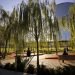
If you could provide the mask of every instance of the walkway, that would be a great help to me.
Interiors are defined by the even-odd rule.
[[[63,54],[62,53],[58,53],[58,55],[54,54],[46,54],[39,57],[40,61],[40,66],[41,64],[46,65],[46,67],[50,68],[49,67],[51,68],[62,67],[66,65],[70,64],[75,66],[75,60],[67,60],[69,61],[65,60],[64,64],[62,61],[59,61],[58,56],[59,55]],[[31,62],[31,65],[32,63],[35,67],[37,63],[36,60],[37,62],[36,55]],[[73,55],[73,53],[69,54],[72,55]],[[74,54],[75,54],[75,53],[74,52]]]
[[[47,65],[45,66],[52,68],[50,67],[55,68],[59,66],[62,67],[65,65],[70,64],[75,65],[75,60],[70,60],[66,61],[66,59],[64,63],[61,63],[63,62],[58,60],[58,56],[59,55],[61,55],[63,53],[58,53],[58,55],[55,55],[57,54],[48,54],[40,55],[39,57],[40,61],[39,59],[41,65],[42,64]],[[11,59],[1,60],[2,65],[3,64],[7,63],[11,63],[15,62],[15,59],[13,58],[9,58]],[[34,56],[30,63],[31,64],[32,64],[36,67],[37,62],[37,58],[38,57]],[[72,53],[71,52],[71,54],[72,54]],[[75,54],[75,53],[74,52],[74,54]],[[25,57],[24,58],[25,60]]]

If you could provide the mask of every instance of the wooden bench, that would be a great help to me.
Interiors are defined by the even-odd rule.
[[[66,60],[75,60],[75,55],[57,55],[60,57],[58,57],[60,61],[61,59],[63,63],[65,59]]]

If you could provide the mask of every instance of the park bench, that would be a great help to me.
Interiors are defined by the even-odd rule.
[[[75,55],[57,55],[59,56],[59,60],[63,60],[61,61],[64,62],[64,60],[75,60]]]

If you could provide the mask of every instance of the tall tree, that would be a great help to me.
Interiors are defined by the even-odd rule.
[[[74,3],[71,7],[70,5],[69,12],[69,23],[71,32],[71,36],[72,48],[74,47],[75,43],[74,44],[75,36],[75,5]]]
[[[5,46],[5,50],[4,57],[4,59],[7,53],[7,44],[9,39],[10,38],[6,36],[10,34],[8,33],[6,33],[6,31],[8,28],[9,16],[7,12],[3,9],[0,9],[0,13],[1,17],[0,18],[2,25],[4,28],[4,34],[3,32],[4,36]]]
[[[39,70],[39,46],[38,41],[39,43],[39,38],[42,28],[42,22],[41,11],[39,3],[39,1],[34,1],[36,2],[32,1],[33,2],[28,4],[30,4],[31,18],[33,20],[30,21],[31,23],[32,31],[37,45],[37,74]],[[32,21],[33,22],[31,22],[31,21]]]
[[[55,9],[56,3],[55,5],[55,0],[50,4],[52,5],[48,5],[49,7],[48,9],[47,7],[44,3],[42,6],[42,9],[45,16],[46,24],[47,25],[48,24],[49,25],[50,33],[50,40],[51,40],[53,36],[53,40],[56,41],[57,40],[56,36],[57,38],[57,33],[60,33],[59,28],[58,20],[55,15]],[[56,45],[54,45],[56,49],[56,53],[57,53],[57,49]],[[55,42],[54,44],[56,44]]]

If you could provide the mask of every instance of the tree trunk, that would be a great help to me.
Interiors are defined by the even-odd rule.
[[[5,48],[4,57],[3,58],[5,59],[7,52],[7,46],[8,40],[6,40],[5,43]]]
[[[36,40],[37,46],[37,75],[38,75],[39,71],[39,49],[38,40],[38,36]]]
[[[57,47],[57,41],[56,36],[57,35],[53,34],[54,40],[54,44],[56,51],[56,56],[58,52]]]

